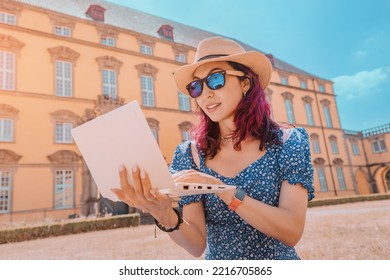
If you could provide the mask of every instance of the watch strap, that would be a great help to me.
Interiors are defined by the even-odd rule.
[[[246,194],[245,190],[241,189],[237,189],[235,192],[234,196],[228,207],[229,207],[230,210],[235,211],[241,204],[243,200],[246,195]]]

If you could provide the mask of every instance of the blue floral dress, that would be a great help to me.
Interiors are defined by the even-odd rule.
[[[310,147],[307,133],[304,128],[295,128],[285,143],[281,145],[266,145],[266,153],[260,158],[244,169],[233,178],[223,176],[205,166],[205,155],[199,152],[200,162],[200,169],[196,166],[191,153],[191,142],[187,141],[179,145],[176,150],[170,168],[172,173],[188,169],[193,169],[214,176],[226,184],[235,185],[245,190],[248,196],[273,206],[278,206],[280,192],[282,181],[286,180],[293,185],[300,183],[308,190],[308,200],[314,199],[313,176],[313,170],[311,162]],[[214,194],[183,196],[179,203],[180,210],[185,205],[195,202],[202,201],[204,206],[207,231],[207,245],[205,259],[228,259],[232,260],[245,259],[299,259],[294,247],[290,247],[279,241],[262,233],[247,223],[236,213],[230,210],[222,200]],[[280,129],[279,135],[281,141],[283,133]]]

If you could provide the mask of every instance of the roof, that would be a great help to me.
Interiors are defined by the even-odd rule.
[[[226,36],[222,34],[217,34],[187,25],[183,24],[164,18],[156,16],[134,9],[102,0],[62,0],[58,1],[48,0],[17,0],[17,1],[60,13],[86,20],[94,21],[85,15],[90,5],[100,5],[106,9],[104,17],[105,19],[104,23],[113,26],[122,28],[161,39],[157,32],[161,26],[166,24],[171,25],[174,29],[174,42],[196,48],[199,42],[204,39],[213,36]],[[284,71],[306,76],[320,78],[318,79],[327,80],[316,76],[274,57],[274,68]],[[239,42],[247,50],[256,50],[265,53],[260,50],[244,43],[235,38],[230,38]]]

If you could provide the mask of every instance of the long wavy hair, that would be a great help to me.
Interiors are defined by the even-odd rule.
[[[249,79],[251,84],[250,88],[235,109],[234,118],[235,129],[230,136],[233,140],[235,150],[240,150],[242,141],[251,135],[255,138],[260,140],[259,150],[264,150],[266,143],[273,144],[280,144],[278,136],[279,125],[270,118],[270,106],[266,99],[265,94],[261,86],[257,75],[249,68],[244,65],[234,62],[228,62],[235,70],[239,70],[245,73],[245,77],[238,77],[242,80]],[[198,149],[211,159],[215,156],[220,148],[221,139],[220,134],[219,124],[213,121],[199,108],[200,113],[199,123],[192,130],[196,143]]]

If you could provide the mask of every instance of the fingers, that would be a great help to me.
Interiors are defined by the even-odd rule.
[[[122,166],[121,164],[119,173],[120,179],[121,189],[123,190],[125,194],[127,194],[131,197],[135,195],[134,190],[131,186],[128,181],[128,176],[126,167],[123,164]]]

